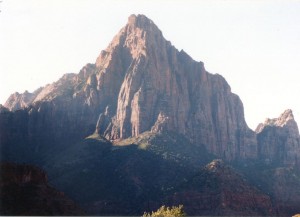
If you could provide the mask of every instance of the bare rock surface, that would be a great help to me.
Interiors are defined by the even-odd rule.
[[[259,124],[256,130],[257,135],[258,147],[258,151],[260,159],[264,159],[269,162],[280,164],[287,166],[299,166],[300,156],[300,139],[298,127],[293,115],[292,110],[288,109],[283,112],[278,118],[271,119],[267,119],[264,123]]]
[[[38,89],[32,93],[25,91],[25,92],[21,94],[17,92],[16,92],[9,97],[5,103],[4,106],[5,107],[12,111],[19,110],[17,109],[22,109],[27,107],[32,103],[43,88],[40,88]]]

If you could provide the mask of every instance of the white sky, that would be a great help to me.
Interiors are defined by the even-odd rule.
[[[86,63],[94,63],[101,50],[105,49],[112,38],[127,22],[129,14],[144,14],[154,21],[162,31],[166,39],[171,41],[179,50],[183,49],[196,60],[204,62],[208,72],[222,74],[230,85],[233,92],[238,94],[243,102],[245,109],[245,117],[249,126],[253,129],[267,117],[273,118],[278,116],[287,108],[293,109],[296,119],[300,120],[300,102],[299,98],[300,88],[300,78],[298,74],[300,70],[300,1],[284,0],[239,0],[210,0],[204,1],[180,0],[140,0],[134,1],[118,0],[1,0],[0,9],[0,103],[4,103],[11,93],[16,92],[33,91],[39,87],[55,81],[61,77],[64,73],[73,72],[77,73]]]

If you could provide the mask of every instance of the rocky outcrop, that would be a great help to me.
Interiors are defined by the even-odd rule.
[[[47,175],[40,169],[36,167],[27,165],[20,165],[9,163],[1,163],[0,190],[1,199],[0,214],[3,215],[84,215],[84,212],[72,201],[65,196],[63,192],[60,192],[51,187],[47,183]]]
[[[23,109],[27,107],[34,102],[34,101],[37,96],[41,91],[44,88],[40,88],[38,89],[32,93],[28,92],[27,90],[23,93],[21,94],[17,92],[16,92],[10,96],[7,100],[4,105],[5,107],[12,111],[17,111],[15,110]]]
[[[238,173],[232,168],[228,166],[221,160],[214,160],[209,164],[190,180],[183,185],[181,191],[176,191],[173,196],[168,198],[168,204],[184,204],[185,211],[190,215],[214,215],[212,216],[221,215],[229,216],[266,215],[274,215],[275,211],[272,205],[271,198],[254,187],[249,184],[245,179],[245,178]]]
[[[256,130],[257,136],[258,146],[258,150],[259,158],[264,160],[268,163],[273,163],[286,166],[299,166],[300,156],[300,139],[298,127],[293,115],[292,110],[288,109],[281,114],[278,118],[271,119],[267,119],[264,123],[259,124]]]
[[[83,105],[87,104],[90,105],[91,98],[90,93],[90,74],[95,71],[95,64],[88,64],[84,66],[78,74],[70,73],[64,75],[57,81],[47,85],[38,89],[32,93],[25,91],[24,93],[20,94],[17,92],[11,95],[5,103],[4,106],[11,111],[15,111],[20,109],[24,109],[32,106],[37,103],[46,102],[56,101],[62,99],[66,101],[65,105],[70,106],[70,101],[79,101]],[[84,97],[82,96],[84,93]],[[77,99],[80,98],[80,100]]]

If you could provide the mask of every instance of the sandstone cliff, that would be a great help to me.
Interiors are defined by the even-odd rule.
[[[174,131],[184,135],[197,145],[204,144],[210,152],[229,160],[240,158],[256,158],[256,145],[254,133],[246,126],[243,111],[243,106],[238,96],[232,93],[229,86],[223,77],[219,75],[213,75],[205,71],[203,63],[195,61],[183,51],[176,50],[163,36],[161,32],[154,23],[143,15],[131,15],[127,24],[114,39],[106,51],[101,54],[97,61],[96,66],[102,66],[122,68],[123,64],[115,62],[120,53],[129,53],[130,57],[125,70],[115,70],[105,71],[107,77],[114,75],[119,84],[119,91],[116,103],[116,109],[112,111],[109,118],[105,113],[102,114],[112,121],[101,121],[105,118],[98,118],[97,131],[104,134],[107,139],[122,139],[132,136],[136,136],[143,132],[151,130],[155,132],[166,130]],[[101,73],[97,84],[99,85],[103,82]],[[111,60],[108,64],[107,59]]]
[[[266,162],[273,163],[286,166],[299,166],[300,156],[300,139],[298,127],[293,115],[292,110],[288,109],[281,114],[278,118],[271,119],[267,119],[264,123],[259,124],[256,130],[257,135],[258,147],[258,154],[260,159],[264,159]]]

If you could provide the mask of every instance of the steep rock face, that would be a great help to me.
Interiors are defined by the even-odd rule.
[[[1,163],[0,190],[1,199],[0,214],[3,215],[83,215],[84,213],[75,203],[66,197],[63,193],[56,190],[47,184],[47,175],[41,170],[39,168],[27,165],[20,165],[9,163]]]
[[[161,32],[151,20],[141,15],[131,15],[127,24],[114,39],[107,50],[101,54],[97,61],[97,66],[104,66],[103,62],[108,63],[104,60],[117,61],[112,57],[122,53],[130,52],[131,60],[122,75],[116,70],[110,72],[114,78],[118,76],[122,78],[116,103],[116,110],[111,112],[109,117],[104,112],[97,125],[97,131],[103,134],[109,139],[122,139],[132,136],[136,136],[143,132],[150,130],[154,131],[169,130],[181,133],[189,138],[196,144],[204,144],[210,152],[230,160],[238,158],[256,158],[256,145],[254,133],[246,126],[243,114],[243,107],[239,97],[232,93],[229,86],[223,77],[206,72],[202,62],[196,62],[183,51],[176,50],[169,42],[165,40]],[[100,75],[98,85],[102,81]],[[114,63],[115,68],[119,63]]]
[[[256,130],[257,133],[258,149],[259,158],[269,162],[286,166],[299,166],[300,156],[300,139],[298,127],[293,115],[292,110],[285,110],[278,118],[271,119],[267,119],[264,123],[259,124]]]
[[[179,191],[175,192],[173,196],[168,198],[169,204],[185,204],[185,210],[190,215],[226,215],[230,216],[237,215],[273,215],[275,214],[270,197],[261,192],[249,184],[245,179],[245,178],[238,173],[232,168],[228,166],[221,160],[214,160],[209,164],[190,180],[183,185]]]

